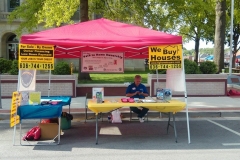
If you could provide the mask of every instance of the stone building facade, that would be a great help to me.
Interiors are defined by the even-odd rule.
[[[0,57],[1,57],[12,60],[17,58],[18,47],[19,39],[16,35],[14,31],[15,31],[21,22],[20,20],[16,20],[11,24],[8,23],[7,19],[10,13],[11,12],[15,9],[14,8],[20,5],[22,0],[1,0],[0,3]]]

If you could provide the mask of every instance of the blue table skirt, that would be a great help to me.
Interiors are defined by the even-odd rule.
[[[71,97],[69,96],[48,96],[50,97],[46,96],[41,96],[41,99],[45,99],[58,100],[62,100],[61,104],[64,106],[65,105],[70,105],[71,103]]]
[[[17,114],[20,116],[20,120],[25,119],[38,119],[51,118],[60,117],[62,112],[62,104],[58,104],[56,105],[29,105],[19,106],[17,110]]]

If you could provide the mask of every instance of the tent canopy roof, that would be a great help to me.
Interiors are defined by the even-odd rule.
[[[125,58],[146,58],[148,54],[148,46],[160,45],[177,44],[182,44],[182,37],[173,35],[141,27],[123,23],[113,21],[106,19],[102,18],[100,19],[94,20],[60,27],[42,31],[36,33],[24,35],[21,38],[20,42],[24,44],[43,44],[54,45],[56,46],[55,55],[56,58],[80,58],[81,52],[84,51],[118,51],[125,52]],[[135,56],[132,57],[133,53]]]

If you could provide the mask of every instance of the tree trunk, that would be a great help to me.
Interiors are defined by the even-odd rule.
[[[88,11],[88,0],[80,0],[80,22],[84,22],[89,20]],[[79,69],[78,80],[92,80],[89,73],[82,73],[81,70],[81,59],[79,59]]]
[[[80,0],[80,21],[83,22],[88,21],[89,20],[88,11],[88,0]]]
[[[199,50],[200,40],[196,35],[195,44],[195,51],[194,60],[198,65],[199,55]]]
[[[239,37],[239,27],[240,27],[238,23],[237,27],[234,28],[233,35],[233,54],[232,63],[232,67],[235,68],[236,67],[235,64],[236,59],[236,55],[238,51],[238,45],[239,41],[238,43]]]
[[[226,20],[226,0],[219,0],[216,2],[216,6],[215,11],[216,11],[215,30],[214,47],[214,62],[216,63],[218,70],[219,74],[221,71],[221,69],[224,69],[224,44],[225,38]]]

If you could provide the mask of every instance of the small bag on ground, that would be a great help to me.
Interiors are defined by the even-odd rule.
[[[121,113],[118,109],[113,111],[112,112],[112,117],[111,115],[112,119],[112,123],[122,123],[121,114]]]
[[[24,141],[27,140],[39,140],[41,136],[41,130],[39,126],[36,126],[34,127],[28,131],[24,137],[22,138]]]

